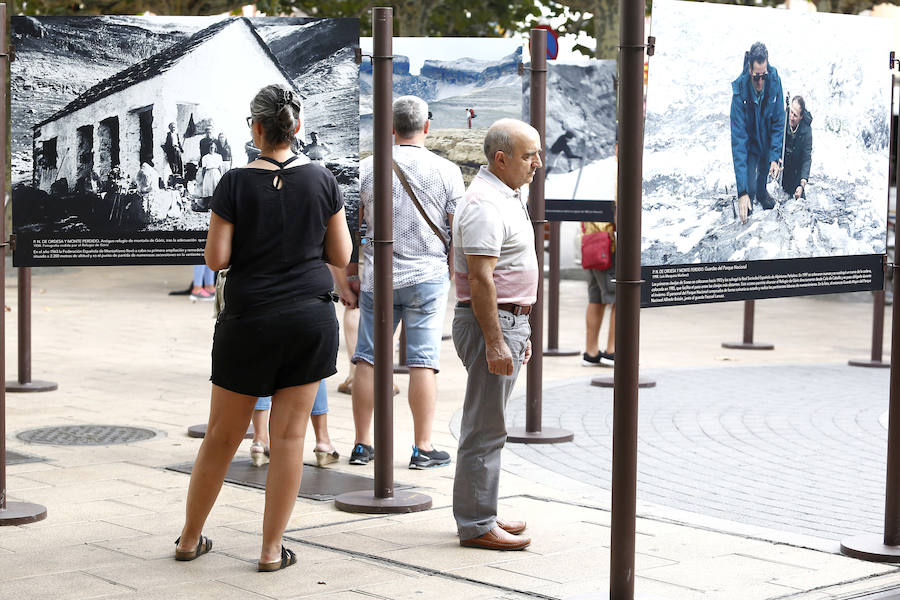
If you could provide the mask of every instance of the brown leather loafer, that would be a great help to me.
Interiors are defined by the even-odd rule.
[[[466,540],[460,540],[460,546],[497,550],[521,550],[527,547],[531,542],[530,538],[510,534],[499,526],[495,526],[494,528],[479,537]]]
[[[497,518],[496,523],[500,528],[511,534],[516,535],[520,534],[526,530],[526,521],[509,520],[509,521]]]

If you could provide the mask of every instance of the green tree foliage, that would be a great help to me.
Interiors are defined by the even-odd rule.
[[[535,0],[514,1],[502,0],[485,0],[478,2],[462,2],[454,0],[395,0],[391,2],[368,2],[360,0],[335,0],[322,2],[318,0],[271,0],[281,3],[279,8],[283,11],[297,9],[314,16],[349,17],[361,18],[362,35],[371,36],[371,9],[376,6],[392,6],[394,10],[394,35],[398,37],[444,36],[463,37],[497,37],[516,30],[529,17],[537,17],[541,14]]]
[[[302,13],[322,17],[351,17],[361,19],[361,35],[371,35],[371,9],[375,6],[391,5],[394,9],[394,36],[440,36],[491,37],[527,30],[531,25],[546,20],[541,11],[542,5],[548,18],[564,17],[564,22],[557,28],[560,34],[587,33],[596,43],[591,47],[579,45],[576,49],[589,56],[600,58],[616,58],[618,44],[619,0],[541,0],[540,5],[537,0],[483,0],[472,2],[457,0],[395,0],[391,3],[360,0],[259,0],[256,4],[261,11],[269,15]],[[148,11],[158,14],[181,15],[208,15],[236,11],[249,0],[8,0],[11,14],[69,15],[74,14],[140,14]],[[819,11],[854,14],[873,7],[873,0],[813,0]],[[712,2],[742,5],[775,5],[780,0],[703,0]],[[652,12],[652,0],[647,0],[648,12]],[[900,0],[877,0],[898,4]]]

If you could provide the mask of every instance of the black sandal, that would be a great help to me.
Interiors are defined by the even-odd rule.
[[[258,562],[258,572],[270,572],[280,570],[292,565],[297,562],[296,554],[291,550],[285,548],[282,544],[281,551],[281,560],[267,563]]]
[[[201,535],[198,541],[197,548],[190,551],[182,551],[177,549],[177,546],[180,541],[180,536],[175,541],[176,546],[175,555],[175,560],[180,561],[190,561],[194,560],[200,556],[209,552],[212,548],[212,541],[208,538],[202,535]]]

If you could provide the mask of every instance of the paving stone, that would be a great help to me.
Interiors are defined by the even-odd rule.
[[[773,366],[659,371],[657,375],[667,384],[642,391],[640,405],[638,477],[640,499],[698,513],[719,514],[733,520],[794,532],[840,537],[881,530],[883,515],[869,507],[883,505],[886,432],[878,420],[886,405],[887,374],[836,365]],[[610,478],[596,478],[597,466],[611,465],[611,404],[596,402],[596,393],[580,378],[544,386],[543,423],[556,424],[573,411],[583,418],[565,421],[574,429],[576,444],[556,444],[550,451],[509,443],[504,453],[523,460],[505,461],[505,470],[559,486],[560,476],[608,491]],[[514,424],[524,424],[524,398],[511,398],[508,414]],[[698,393],[698,385],[722,390],[722,394]],[[591,461],[580,460],[582,446],[595,455]],[[859,394],[853,402],[847,402],[847,389]],[[801,389],[801,394],[784,396],[784,390]],[[533,464],[545,469],[535,473]]]
[[[76,523],[49,526],[41,528],[32,528],[28,525],[0,530],[0,547],[16,553],[37,551],[42,549],[46,550],[49,545],[55,548],[76,545],[113,539],[129,538],[138,533],[132,529],[102,522],[80,522]]]
[[[317,564],[313,572],[302,568],[302,564],[273,573],[258,573],[252,572],[223,576],[218,580],[238,588],[249,590],[278,600],[297,598],[325,592],[334,593],[361,589],[367,586],[381,584],[396,583],[417,576],[414,572],[407,573],[399,569],[383,567],[364,560],[346,559],[336,559]],[[400,584],[401,589],[406,584]]]
[[[399,581],[370,585],[360,586],[360,591],[377,595],[395,600],[414,600],[428,598],[447,598],[473,600],[489,600],[497,597],[501,592],[490,587],[471,582],[456,580],[438,576],[423,576],[414,578],[405,578]]]
[[[247,576],[255,572],[255,561],[240,560],[216,551],[215,546],[211,552],[194,561],[186,562],[176,561],[171,557],[149,560],[135,559],[109,566],[91,568],[85,572],[104,580],[139,591],[145,591],[162,586],[193,583],[204,581],[220,580],[223,573],[243,573]]]
[[[3,582],[0,598],[6,599],[51,600],[80,600],[87,598],[120,593],[126,588],[116,583],[81,572],[62,572],[64,573],[45,574]]]
[[[180,583],[176,585],[165,585],[146,590],[118,594],[98,596],[96,600],[171,600],[183,598],[193,600],[262,600],[268,597],[243,589],[237,589],[232,586],[215,581],[205,581],[197,583]]]
[[[74,573],[81,570],[86,563],[98,566],[111,565],[128,560],[128,556],[91,544],[72,545],[72,546],[54,547],[51,552],[45,547],[35,550],[17,552],[3,558],[3,568],[0,572],[0,582],[4,582],[1,587],[5,590],[13,580],[39,577],[49,577],[65,573]]]

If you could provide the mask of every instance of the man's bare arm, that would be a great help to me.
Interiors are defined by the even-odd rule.
[[[470,286],[472,299],[471,303],[473,311],[481,329],[485,342],[485,353],[489,372],[499,375],[513,375],[513,361],[511,353],[503,337],[499,322],[496,291],[493,279],[493,272],[497,262],[497,257],[475,255],[467,255],[468,279]]]

